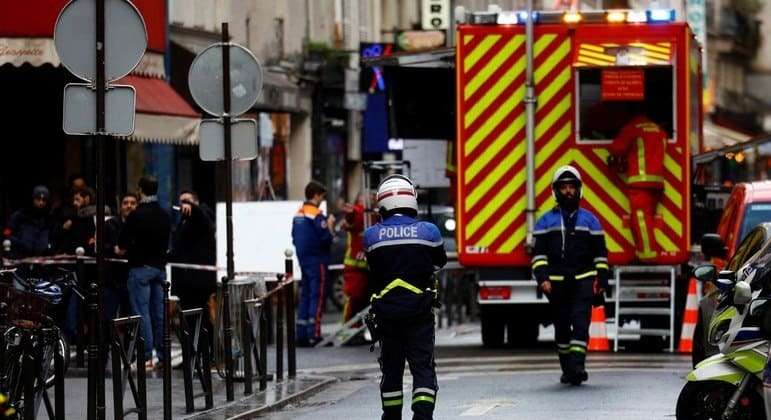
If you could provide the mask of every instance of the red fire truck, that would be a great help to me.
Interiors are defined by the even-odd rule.
[[[539,294],[531,274],[529,246],[534,220],[554,206],[550,185],[552,175],[558,167],[570,164],[580,169],[584,184],[582,205],[598,216],[604,229],[611,266],[639,265],[635,258],[636,245],[630,227],[630,205],[623,176],[609,167],[607,148],[626,121],[617,112],[621,103],[633,101],[643,107],[647,116],[666,132],[664,191],[656,210],[654,236],[660,250],[654,264],[664,266],[680,266],[688,262],[691,243],[690,197],[691,155],[700,152],[702,143],[701,74],[701,50],[687,24],[675,21],[675,10],[623,10],[595,12],[532,12],[530,25],[527,12],[498,12],[469,13],[457,29],[456,69],[457,109],[457,232],[459,260],[463,266],[477,268],[484,344],[500,345],[508,328],[510,344],[536,340],[540,323],[547,321],[546,298]]]

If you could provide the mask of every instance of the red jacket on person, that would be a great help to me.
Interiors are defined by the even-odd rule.
[[[627,185],[634,188],[657,189],[663,189],[664,159],[667,137],[667,133],[647,117],[641,115],[634,118],[623,127],[608,149],[611,154],[615,156],[625,157],[627,161]]]

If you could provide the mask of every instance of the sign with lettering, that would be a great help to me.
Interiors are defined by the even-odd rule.
[[[10,64],[17,67],[25,63],[28,63],[34,66],[38,66],[49,63],[55,66],[60,64],[59,56],[56,52],[52,39],[44,38],[0,38],[0,66],[6,64]]]
[[[450,18],[450,9],[449,0],[422,0],[422,29],[427,30],[446,30],[449,28]]]
[[[631,69],[615,70],[603,70],[601,81],[601,95],[603,101],[641,101],[645,99],[645,79],[643,70]]]

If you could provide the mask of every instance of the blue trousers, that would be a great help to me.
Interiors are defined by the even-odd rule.
[[[300,299],[297,312],[296,331],[298,342],[306,342],[312,340],[317,340],[321,338],[321,320],[323,313],[325,296],[327,273],[326,263],[320,262],[315,262],[301,265],[302,277]]]
[[[149,266],[133,267],[129,272],[127,285],[129,293],[129,297],[133,312],[141,317],[141,333],[145,343],[145,356],[147,361],[152,360],[152,350],[155,348],[159,362],[164,360],[163,344],[163,323],[164,319],[163,292],[162,285],[166,278],[165,271]]]

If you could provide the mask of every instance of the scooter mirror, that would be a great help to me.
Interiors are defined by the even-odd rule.
[[[744,305],[750,302],[752,297],[752,293],[751,286],[746,281],[741,281],[736,284],[734,290],[734,296],[733,300],[735,305]]]
[[[707,265],[702,265],[694,269],[693,275],[700,281],[705,282],[714,281],[717,277],[717,271],[715,266],[710,264],[705,264]]]

